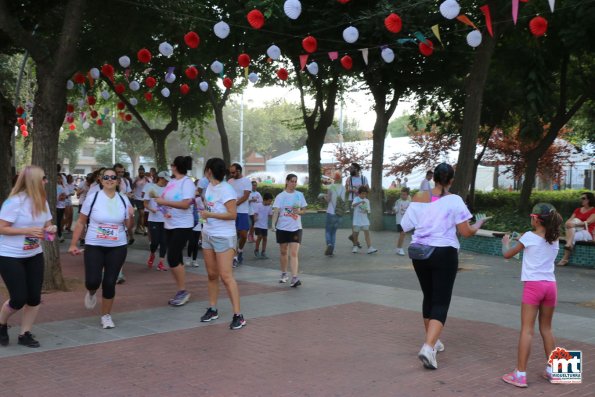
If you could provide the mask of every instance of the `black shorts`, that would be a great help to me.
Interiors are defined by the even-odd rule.
[[[404,231],[401,225],[399,224],[395,225],[397,226],[397,232],[402,232]]]
[[[268,235],[268,229],[256,228],[254,228],[255,234],[256,236],[260,236],[267,237]]]
[[[302,236],[302,229],[295,231],[276,230],[276,239],[278,244],[295,243],[301,244]]]
[[[144,202],[145,201],[141,200],[134,199],[133,202],[134,202],[134,206],[140,211],[144,211]]]

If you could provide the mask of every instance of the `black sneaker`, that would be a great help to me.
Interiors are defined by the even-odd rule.
[[[333,254],[333,246],[330,244],[328,244],[326,249],[324,255],[328,256],[332,256]]]
[[[200,321],[203,322],[210,322],[210,321],[218,319],[218,311],[209,307],[204,315],[201,317]]]
[[[302,284],[300,280],[296,278],[297,279],[292,280],[291,285],[290,283],[290,287],[295,288],[301,285]]]
[[[3,346],[7,346],[9,343],[9,336],[7,331],[8,329],[8,325],[6,324],[2,325],[1,323],[0,325],[0,345]]]
[[[18,344],[32,348],[36,348],[40,347],[40,343],[36,340],[34,339],[32,334],[28,331],[23,334],[24,335],[19,335],[18,340]]]
[[[238,314],[240,315],[234,315],[232,321],[230,325],[230,329],[234,330],[239,329],[245,326],[247,323],[244,319],[242,314]]]

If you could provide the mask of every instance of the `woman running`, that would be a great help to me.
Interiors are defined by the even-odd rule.
[[[149,233],[151,237],[150,246],[150,255],[147,264],[150,270],[153,265],[157,248],[159,248],[159,261],[156,270],[161,271],[167,271],[167,268],[164,266],[167,249],[167,244],[164,226],[164,215],[162,209],[155,203],[155,198],[160,197],[170,178],[167,172],[163,171],[156,176],[156,183],[146,184],[144,192],[144,207],[149,211],[148,226]]]

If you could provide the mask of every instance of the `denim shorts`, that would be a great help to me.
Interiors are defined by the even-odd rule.
[[[237,236],[222,237],[206,235],[203,231],[202,240],[202,248],[208,250],[213,250],[217,253],[222,253],[227,251],[230,249],[236,250],[237,244]]]
[[[353,225],[353,230],[354,232],[367,231],[369,230],[369,226],[368,225],[364,226],[359,226]]]

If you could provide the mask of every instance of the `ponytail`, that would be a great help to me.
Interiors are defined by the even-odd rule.
[[[560,228],[563,222],[561,215],[553,209],[547,217],[542,215],[538,216],[539,221],[541,222],[545,229],[545,239],[550,245],[557,241],[560,235]]]
[[[188,156],[178,156],[174,159],[173,164],[177,170],[180,174],[186,175],[188,171],[192,169],[192,157]]]

